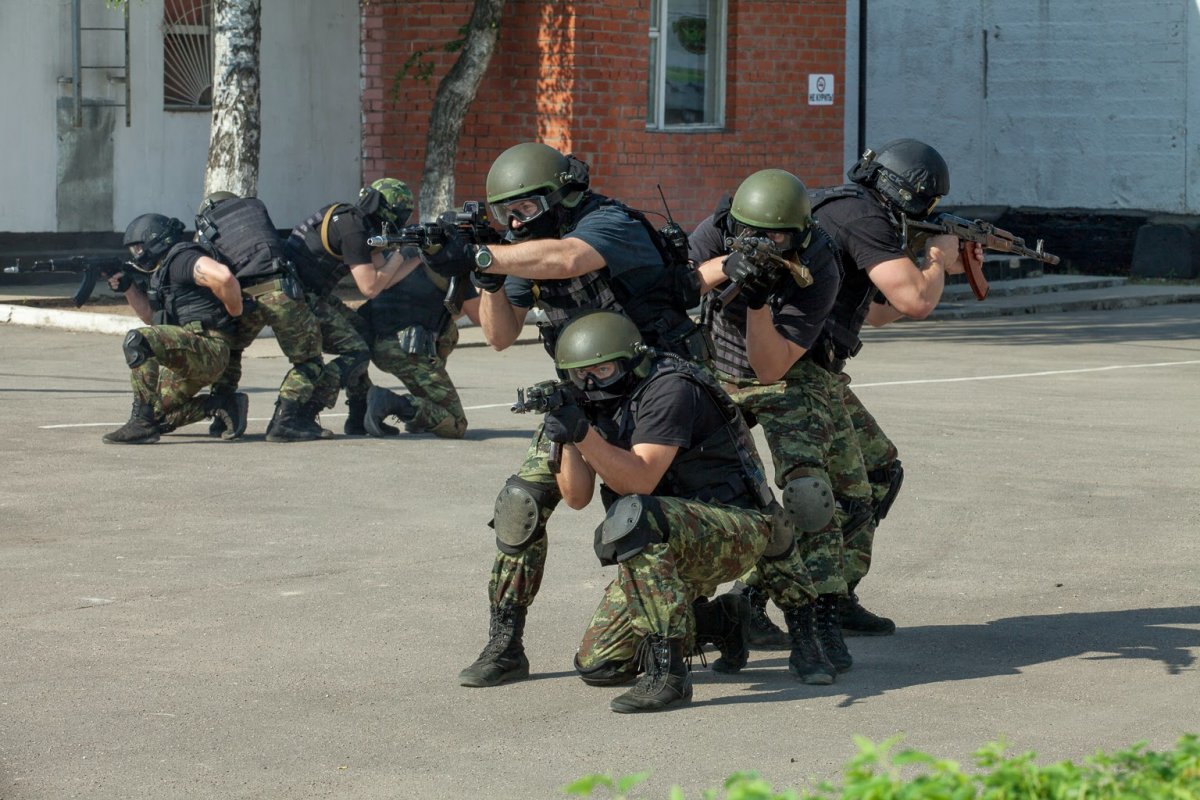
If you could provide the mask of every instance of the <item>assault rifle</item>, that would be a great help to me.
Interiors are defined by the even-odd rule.
[[[517,400],[510,409],[516,414],[531,413],[545,414],[568,405],[585,405],[587,401],[582,391],[569,380],[541,382],[527,388],[517,390]],[[558,443],[551,443],[548,464],[552,472],[557,473],[561,464],[561,453],[562,445]]]
[[[367,238],[367,245],[373,248],[388,249],[410,246],[425,250],[443,245],[446,240],[446,233],[437,222],[413,224],[394,230],[385,224],[381,234]],[[501,237],[490,225],[485,204],[475,201],[466,201],[461,210],[454,211],[454,224],[472,244],[495,244],[501,242]],[[456,277],[449,279],[444,304],[452,315],[459,314],[467,287]]]
[[[724,243],[727,250],[740,253],[753,268],[753,277],[769,282],[786,270],[801,288],[811,286],[814,280],[807,266],[789,260],[783,257],[775,243],[768,238],[752,235],[749,230],[744,230],[735,237],[726,237]],[[744,281],[732,281],[716,296],[715,305],[717,311],[740,293]]]
[[[81,282],[72,297],[73,304],[79,308],[91,297],[98,279],[107,279],[118,273],[125,273],[125,277],[121,282],[123,291],[132,283],[141,281],[127,258],[120,256],[94,256],[81,255],[60,259],[50,259],[35,261],[31,267],[22,267],[19,263],[13,266],[4,268],[4,273],[9,274],[48,272],[67,272],[82,273]]]
[[[1032,258],[1049,265],[1060,264],[1060,258],[1044,251],[1043,240],[1038,239],[1034,248],[1027,247],[1024,240],[1010,232],[978,219],[973,221],[947,213],[939,213],[925,220],[904,219],[903,235],[911,253],[919,253],[923,251],[927,239],[933,235],[946,234],[955,236],[963,242],[980,243],[984,249]],[[982,272],[982,266],[964,258],[965,273],[969,284],[977,300],[985,300],[989,290],[988,283]]]

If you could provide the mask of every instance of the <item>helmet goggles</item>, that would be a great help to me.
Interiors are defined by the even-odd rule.
[[[489,203],[489,209],[494,220],[504,220],[510,223],[512,219],[522,224],[526,224],[538,218],[550,210],[551,200],[549,196],[544,194],[535,195],[508,199]]]

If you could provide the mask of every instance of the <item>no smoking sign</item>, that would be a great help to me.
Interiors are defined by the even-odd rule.
[[[834,74],[809,74],[808,79],[808,105],[834,105]]]

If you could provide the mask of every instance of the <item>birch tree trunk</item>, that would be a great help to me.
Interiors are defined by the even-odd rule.
[[[458,141],[465,116],[487,69],[496,45],[505,0],[476,0],[463,47],[458,59],[439,84],[432,107],[427,135],[426,154],[419,201],[421,220],[428,220],[454,205],[455,180],[454,171]]]
[[[204,197],[216,191],[229,191],[241,196],[254,196],[257,192],[261,132],[259,59],[261,36],[261,0],[214,0],[214,67],[210,143],[204,186]]]

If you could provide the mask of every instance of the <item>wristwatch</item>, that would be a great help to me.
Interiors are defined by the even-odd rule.
[[[486,272],[492,265],[494,261],[494,257],[491,251],[486,245],[480,244],[475,246],[474,259],[476,268],[481,272]]]

